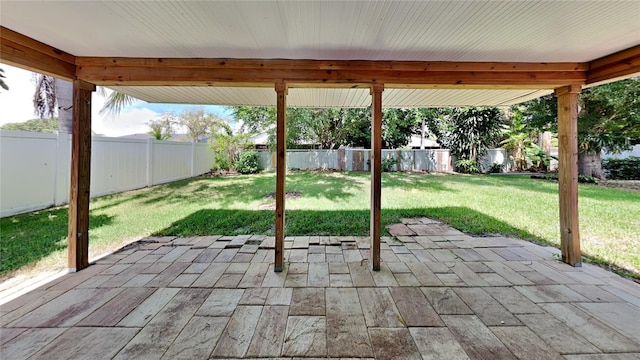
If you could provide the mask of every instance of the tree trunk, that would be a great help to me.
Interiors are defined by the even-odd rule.
[[[582,175],[595,177],[600,179],[604,179],[604,174],[602,170],[601,151],[597,151],[596,153],[591,153],[587,154],[579,152],[578,157],[578,174]]]
[[[544,152],[548,155],[552,154],[551,153],[551,132],[547,131],[546,131],[540,134],[539,135],[539,145]],[[544,167],[546,168],[544,169],[546,172],[550,171],[550,164]]]
[[[57,103],[58,107],[59,131],[61,133],[72,133],[72,123],[73,115],[72,117],[73,95],[73,85],[71,82],[55,78],[55,82]]]

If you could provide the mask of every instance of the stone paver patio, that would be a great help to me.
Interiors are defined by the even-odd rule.
[[[557,261],[558,250],[504,237],[471,237],[436,221],[412,218],[389,229],[396,237],[383,239],[381,272],[368,271],[368,237],[290,237],[285,242],[286,269],[281,273],[273,272],[273,238],[258,236],[171,238],[147,238],[104,258],[83,271],[64,276],[1,306],[0,359],[85,359],[328,358],[427,359],[640,359],[640,285],[590,264],[576,269]]]

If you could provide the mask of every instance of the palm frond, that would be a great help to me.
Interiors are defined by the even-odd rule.
[[[101,110],[98,112],[101,114],[107,114],[116,117],[119,115],[124,108],[135,103],[138,99],[120,92],[114,91],[109,94],[105,103]]]
[[[41,74],[34,74],[33,80],[36,84],[33,98],[34,110],[35,115],[42,119],[46,117],[54,117],[56,113],[57,101],[56,97],[55,78]]]

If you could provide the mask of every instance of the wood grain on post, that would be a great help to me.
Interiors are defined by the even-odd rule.
[[[68,266],[70,271],[78,271],[88,266],[89,223],[90,178],[91,156],[91,96],[96,86],[80,80],[73,80],[73,109],[71,174],[70,187],[68,235],[69,240],[68,253]]]
[[[384,89],[384,85],[373,85],[371,89],[372,101],[372,121],[371,144],[371,185],[370,230],[371,242],[369,259],[371,270],[380,271],[380,245],[381,223],[381,172],[382,124],[382,93]]]
[[[276,137],[277,143],[276,166],[276,222],[275,257],[274,272],[280,272],[283,270],[284,256],[285,218],[285,200],[286,192],[285,188],[286,168],[286,83],[280,82],[275,84],[275,89],[277,93],[277,133]]]
[[[559,190],[559,214],[562,261],[573,266],[581,266],[581,258],[578,211],[578,152],[577,129],[578,107],[577,99],[581,90],[581,86],[568,86],[555,90],[558,102],[558,112],[559,170],[558,182]]]

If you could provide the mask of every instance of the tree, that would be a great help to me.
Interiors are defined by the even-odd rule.
[[[526,126],[524,119],[524,115],[518,107],[511,108],[508,114],[510,124],[503,124],[503,132],[504,140],[500,143],[502,147],[509,151],[512,160],[514,164],[514,170],[519,171],[526,170],[528,166],[527,159],[527,150],[532,144],[532,132]]]
[[[1,126],[0,129],[5,130],[10,130],[25,131],[47,133],[53,133],[59,130],[58,118],[52,117],[53,118],[41,119],[34,119],[19,123],[7,123]]]
[[[0,88],[1,88],[5,90],[9,90],[9,88],[8,86],[3,79],[7,78],[3,75],[4,71],[1,67],[0,70]]]
[[[611,153],[615,153],[629,149],[632,144],[640,141],[640,78],[633,78],[584,89],[579,96],[578,133],[578,165],[580,174],[602,178],[601,153],[603,149]],[[557,132],[557,100],[553,94],[524,103],[522,106],[527,115],[525,119],[529,127],[543,131]]]
[[[211,133],[216,133],[218,128],[224,124],[224,121],[213,114],[205,112],[204,108],[194,108],[190,109],[185,109],[176,119],[175,124],[184,127],[187,131],[187,135],[192,142],[199,142],[206,139]],[[171,112],[168,116],[174,116]]]
[[[322,149],[334,149],[342,146],[369,147],[371,139],[371,108],[287,108],[287,128],[286,139],[288,148],[295,148],[303,146],[309,143],[315,144]],[[383,109],[383,148],[396,148],[404,146],[410,141],[411,135],[418,132],[423,118],[434,111],[428,109]],[[274,108],[260,107],[239,107],[229,107],[235,118],[242,122],[243,130],[253,133],[265,132],[269,134],[271,148],[275,145],[275,130],[276,116]]]
[[[174,132],[173,127],[174,123],[176,122],[175,117],[172,113],[168,112],[161,115],[160,119],[156,120],[152,120],[148,123],[151,129],[149,133],[154,139],[159,140],[166,140],[170,139]]]
[[[234,134],[233,131],[227,122],[221,121],[215,132],[214,132],[209,140],[209,142],[215,153],[214,168],[220,170],[230,170],[235,168],[240,155],[243,151],[251,148],[251,144],[249,140],[250,135],[244,133]]]
[[[41,74],[34,73],[35,90],[33,98],[34,108],[35,113],[40,119],[44,119],[46,116],[51,117],[58,115],[59,121],[59,132],[64,133],[72,133],[73,84],[68,81]],[[127,95],[117,92],[112,92],[99,113],[110,113],[116,117],[124,107],[136,101],[136,99]],[[100,92],[104,95],[104,90]]]
[[[451,109],[449,114],[443,116],[442,123],[439,127],[440,136],[438,141],[442,146],[451,150],[452,154],[456,156],[459,160],[469,160],[477,163],[479,157],[483,155],[492,146],[496,145],[500,138],[503,121],[503,116],[500,110],[496,108],[482,107],[469,107],[465,108],[455,108]]]

